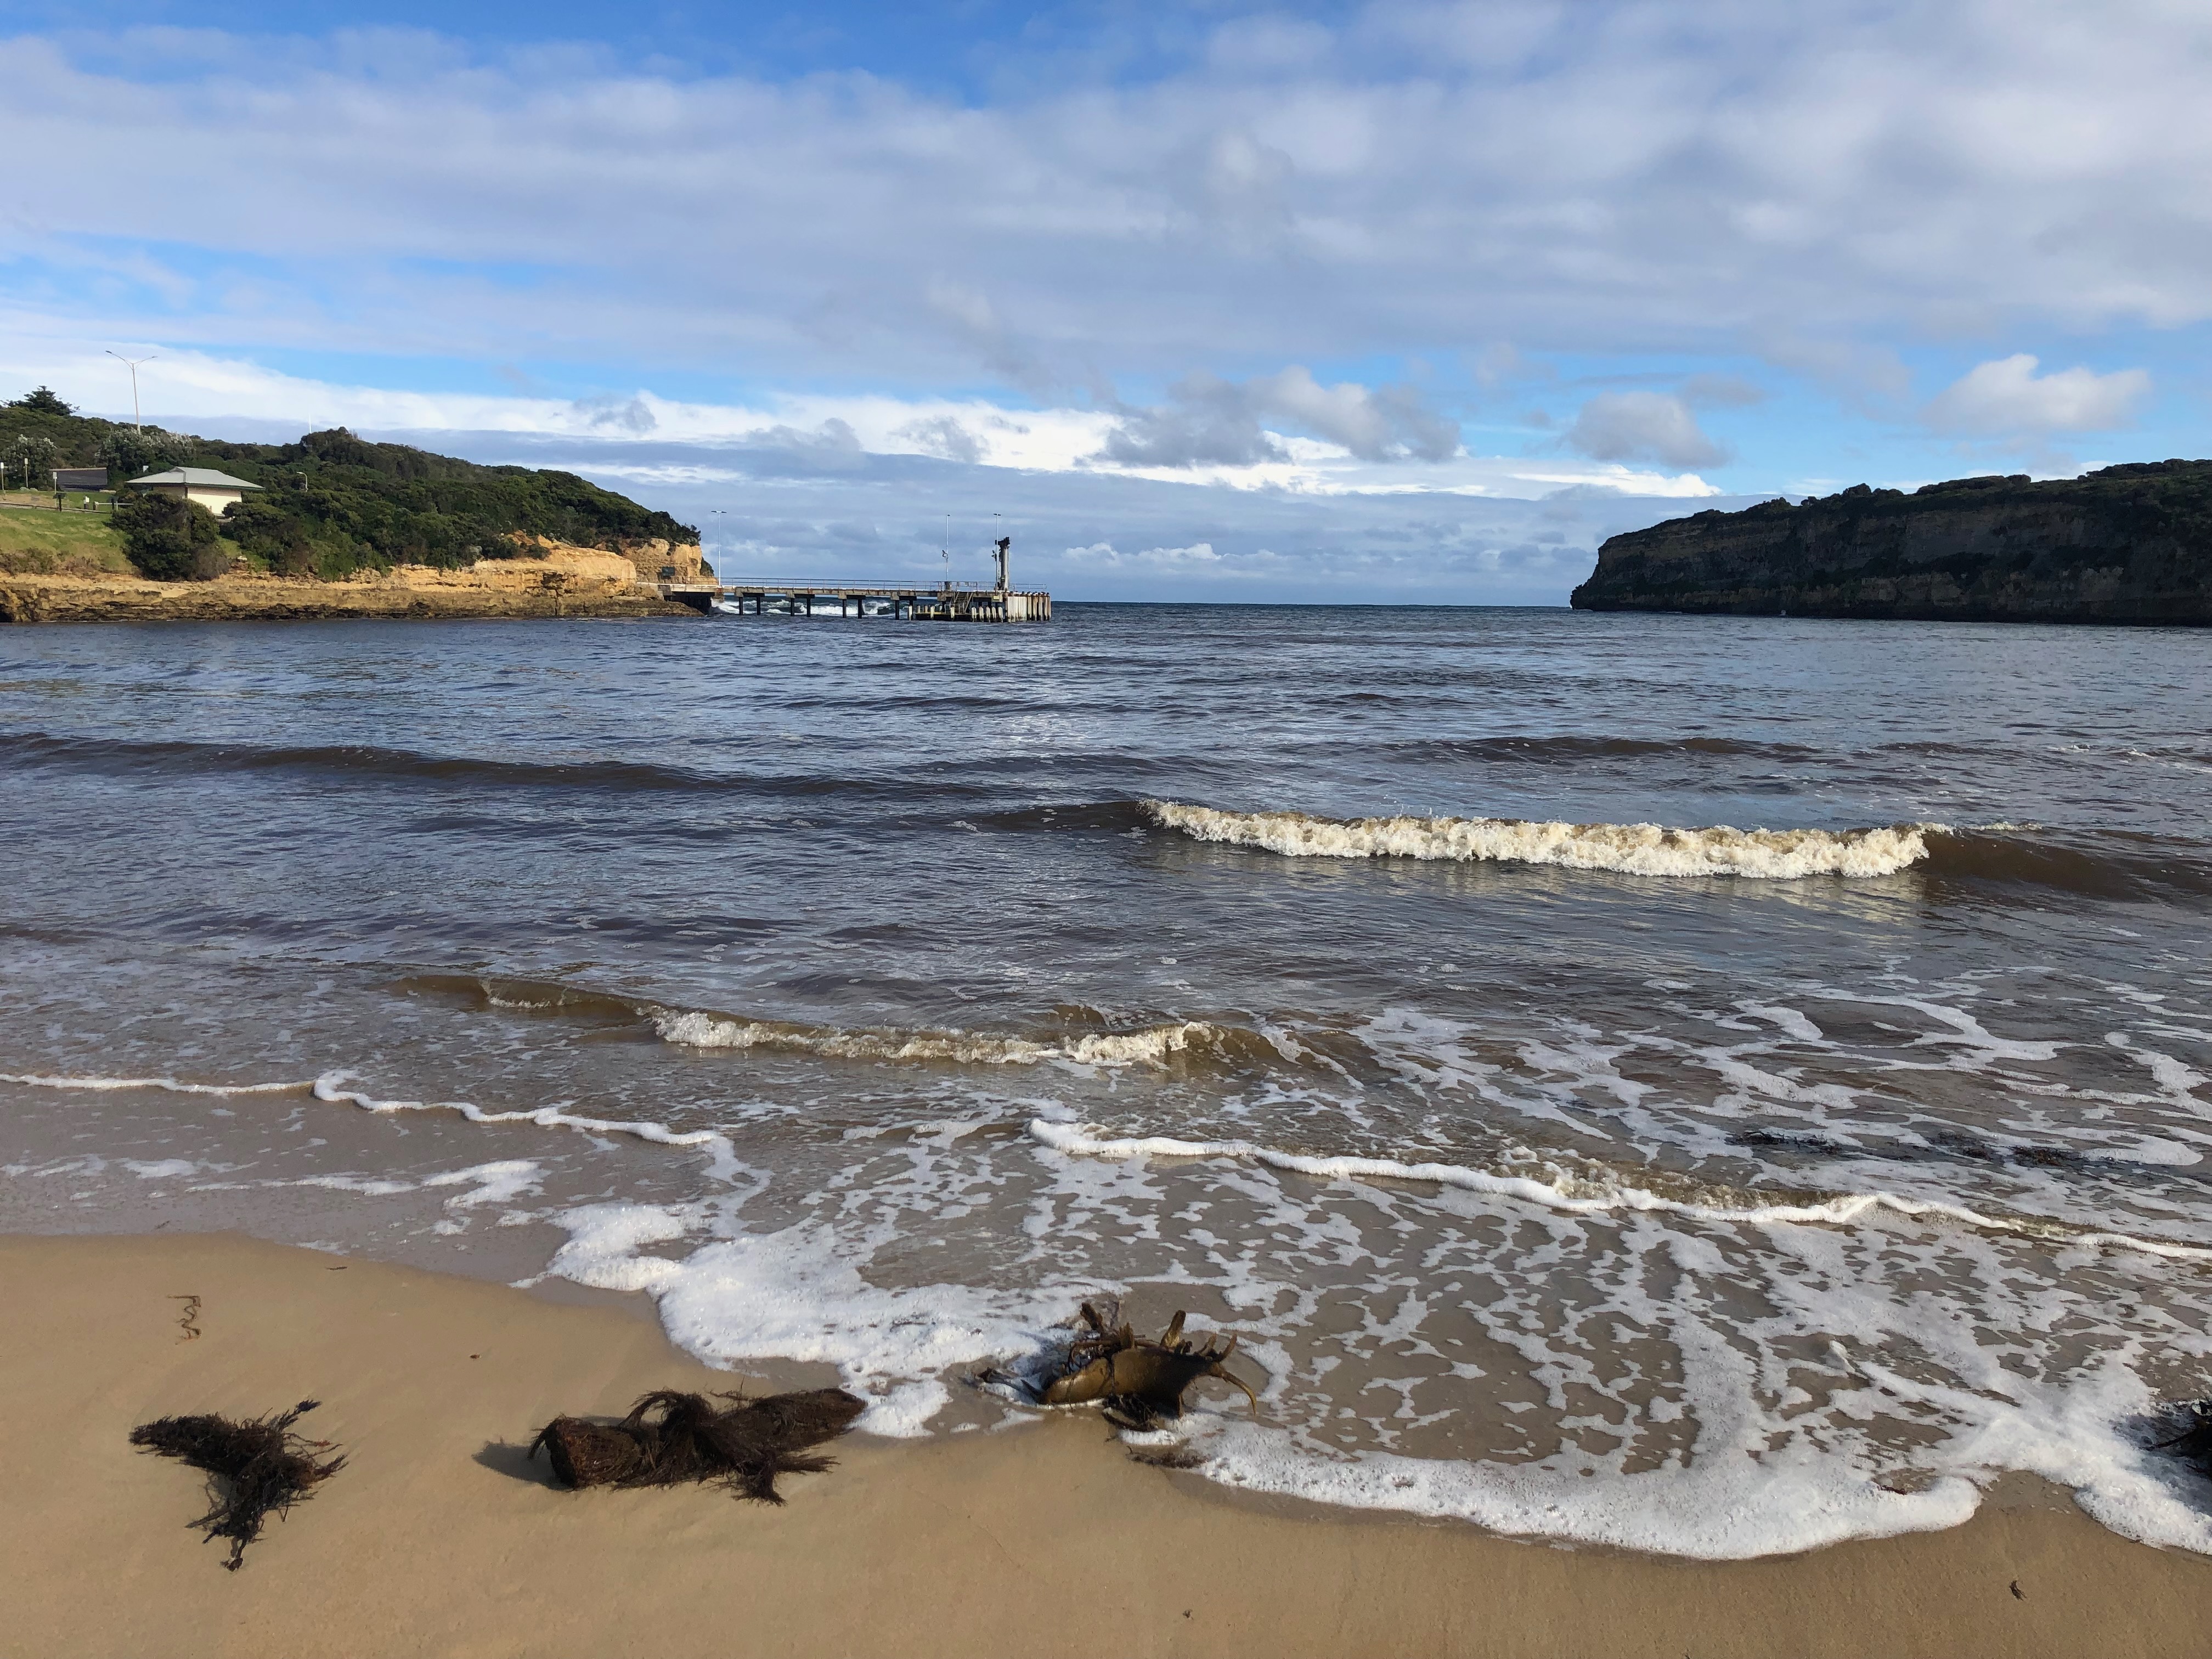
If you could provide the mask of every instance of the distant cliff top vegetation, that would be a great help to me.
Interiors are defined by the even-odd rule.
[[[528,553],[534,538],[622,552],[653,541],[696,544],[698,530],[568,472],[512,466],[487,466],[404,446],[366,441],[343,428],[309,433],[290,444],[237,443],[84,416],[44,386],[0,406],[0,455],[14,467],[107,466],[113,482],[177,465],[215,467],[264,487],[224,516],[222,532],[240,547],[285,574],[342,577],[362,567],[406,562],[447,568]]]
[[[2178,459],[2121,464],[2069,478],[2035,481],[2028,475],[1985,475],[1929,483],[1910,492],[1859,484],[1826,497],[1807,496],[1794,506],[1782,496],[1732,514],[1710,509],[1678,522],[1699,522],[1822,508],[1848,516],[1984,510],[1993,507],[2074,506],[2134,517],[2148,528],[2202,540],[2212,537],[2212,460]]]

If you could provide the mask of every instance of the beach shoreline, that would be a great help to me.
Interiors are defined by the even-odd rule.
[[[1228,1496],[1194,1474],[1143,1465],[1086,1413],[919,1441],[848,1437],[830,1474],[786,1479],[787,1507],[740,1504],[714,1490],[561,1493],[522,1450],[555,1413],[617,1414],[646,1389],[775,1385],[700,1366],[630,1309],[555,1301],[507,1286],[228,1236],[0,1237],[10,1336],[0,1355],[0,1456],[17,1493],[0,1518],[14,1604],[0,1650],[10,1655],[720,1654],[1818,1655],[2179,1655],[2200,1650],[2212,1561],[2123,1540],[2036,1482],[2008,1483],[1964,1527],[1747,1562],[1702,1563],[1503,1540],[1470,1528]],[[302,1426],[343,1446],[349,1467],[253,1546],[236,1576],[185,1525],[201,1511],[199,1476],[129,1447],[132,1425],[165,1413],[276,1411],[307,1396],[325,1403]]]

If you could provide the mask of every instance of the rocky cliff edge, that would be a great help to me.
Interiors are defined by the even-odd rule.
[[[1571,596],[1577,609],[1863,617],[2212,625],[2212,459],[2117,465],[2071,480],[2033,482],[2024,476],[1977,477],[1931,485],[1912,493],[1859,487],[1793,505],[1780,499],[1736,513],[1705,512],[1607,539],[1591,577]]]
[[[404,565],[335,582],[242,573],[200,582],[157,582],[119,575],[0,574],[0,621],[308,619],[352,617],[507,617],[696,616],[695,610],[664,599],[649,585],[670,564],[697,572],[698,550],[654,545],[634,556],[547,544],[538,558],[482,562],[461,571]]]

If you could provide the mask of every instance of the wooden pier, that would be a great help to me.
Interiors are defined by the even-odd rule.
[[[872,582],[835,582],[816,578],[771,579],[762,578],[688,582],[670,580],[673,568],[664,569],[662,580],[644,584],[656,587],[662,596],[705,611],[745,616],[817,616],[833,602],[840,617],[884,617],[900,620],[995,623],[1048,622],[1052,617],[1049,592],[1012,589],[1008,577],[1010,538],[1000,538],[993,544],[999,573],[996,584],[946,581],[927,586]]]
[[[782,580],[751,578],[693,584],[657,582],[664,597],[727,615],[871,617],[916,621],[1012,623],[1050,621],[1051,602],[1048,592],[996,588],[985,584],[941,583],[924,587],[866,581],[826,581],[818,578]]]

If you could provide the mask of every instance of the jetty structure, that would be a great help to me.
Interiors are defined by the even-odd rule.
[[[1009,574],[1011,537],[994,543],[998,576],[994,584],[945,580],[928,585],[861,580],[839,581],[814,577],[682,580],[674,567],[662,567],[659,579],[646,581],[664,597],[705,611],[741,616],[817,616],[834,602],[839,617],[872,617],[915,621],[1000,623],[1049,622],[1052,599],[1048,591],[1012,589]]]

